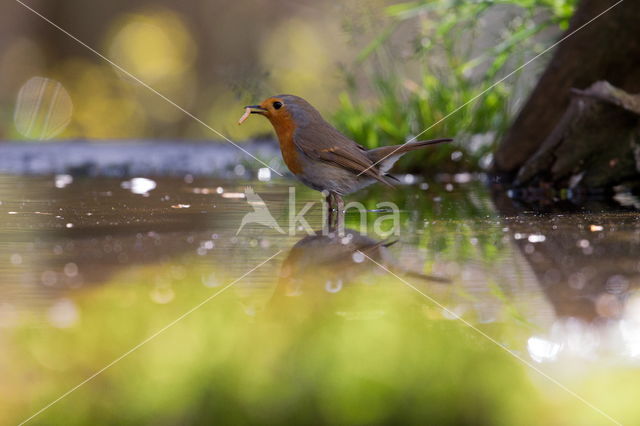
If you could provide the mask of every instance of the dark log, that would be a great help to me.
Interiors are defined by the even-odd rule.
[[[514,182],[516,186],[525,186],[538,183],[542,181],[551,183],[555,186],[590,189],[595,188],[609,188],[640,176],[640,95],[630,95],[606,82],[599,82],[584,91],[574,90],[571,103],[556,127],[537,152],[528,159],[520,169]]]
[[[570,104],[572,88],[585,89],[598,81],[605,80],[630,93],[640,93],[640,1],[624,1],[564,41],[559,45],[538,84],[495,153],[494,170],[497,174],[514,177],[522,166],[533,156],[556,128]],[[570,24],[568,35],[616,3],[618,0],[582,0]],[[603,143],[612,140],[608,138],[598,142]]]

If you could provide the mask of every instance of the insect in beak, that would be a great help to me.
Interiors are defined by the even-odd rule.
[[[262,107],[258,105],[255,105],[251,106],[245,106],[245,112],[239,120],[238,125],[242,124],[249,116],[251,114],[256,113],[254,114],[266,115],[267,109]]]
[[[260,114],[264,115],[264,114],[267,110],[267,109],[262,107],[259,105],[253,105],[251,106],[245,106],[245,109],[250,109],[250,113],[255,114]]]

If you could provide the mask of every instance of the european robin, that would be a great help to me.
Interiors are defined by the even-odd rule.
[[[240,118],[239,125],[251,114],[263,115],[271,122],[277,135],[285,164],[298,179],[311,188],[328,193],[327,198],[330,210],[336,205],[339,216],[345,206],[342,197],[378,181],[392,188],[391,179],[396,179],[387,173],[396,161],[406,152],[453,140],[449,138],[412,142],[399,145],[381,147],[369,150],[345,136],[325,120],[312,105],[300,97],[292,95],[279,95],[268,98],[258,105],[245,106],[245,114]]]

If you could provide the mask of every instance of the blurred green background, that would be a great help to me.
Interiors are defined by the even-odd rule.
[[[551,44],[566,27],[577,0],[428,1],[398,2],[380,0],[337,2],[275,0],[233,3],[220,1],[154,2],[135,1],[85,2],[76,0],[60,2],[30,1],[28,5],[234,141],[272,135],[267,120],[252,119],[241,127],[235,125],[244,105],[278,93],[292,93],[304,97],[349,136],[370,147],[402,142],[420,133],[473,98],[479,99],[420,136],[424,138],[455,136],[458,143],[404,158],[402,164],[415,172],[415,164],[439,165],[444,171],[487,167],[491,160],[491,149],[524,99],[546,62],[543,58],[483,94],[494,83]],[[0,140],[85,139],[221,139],[188,116],[16,2],[4,2],[0,20]],[[34,76],[50,79],[30,82]]]

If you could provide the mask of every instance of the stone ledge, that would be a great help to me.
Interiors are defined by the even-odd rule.
[[[32,142],[0,142],[0,174],[27,175],[62,174],[89,176],[125,176],[148,175],[157,176],[190,174],[194,176],[237,177],[242,168],[236,169],[236,165],[243,165],[247,177],[255,175],[258,169],[264,166],[236,147],[224,141],[209,142],[179,141],[128,140],[106,141],[91,141],[77,140],[73,141]],[[268,140],[242,142],[240,146],[256,157],[282,173],[287,169],[283,166],[277,142]]]

